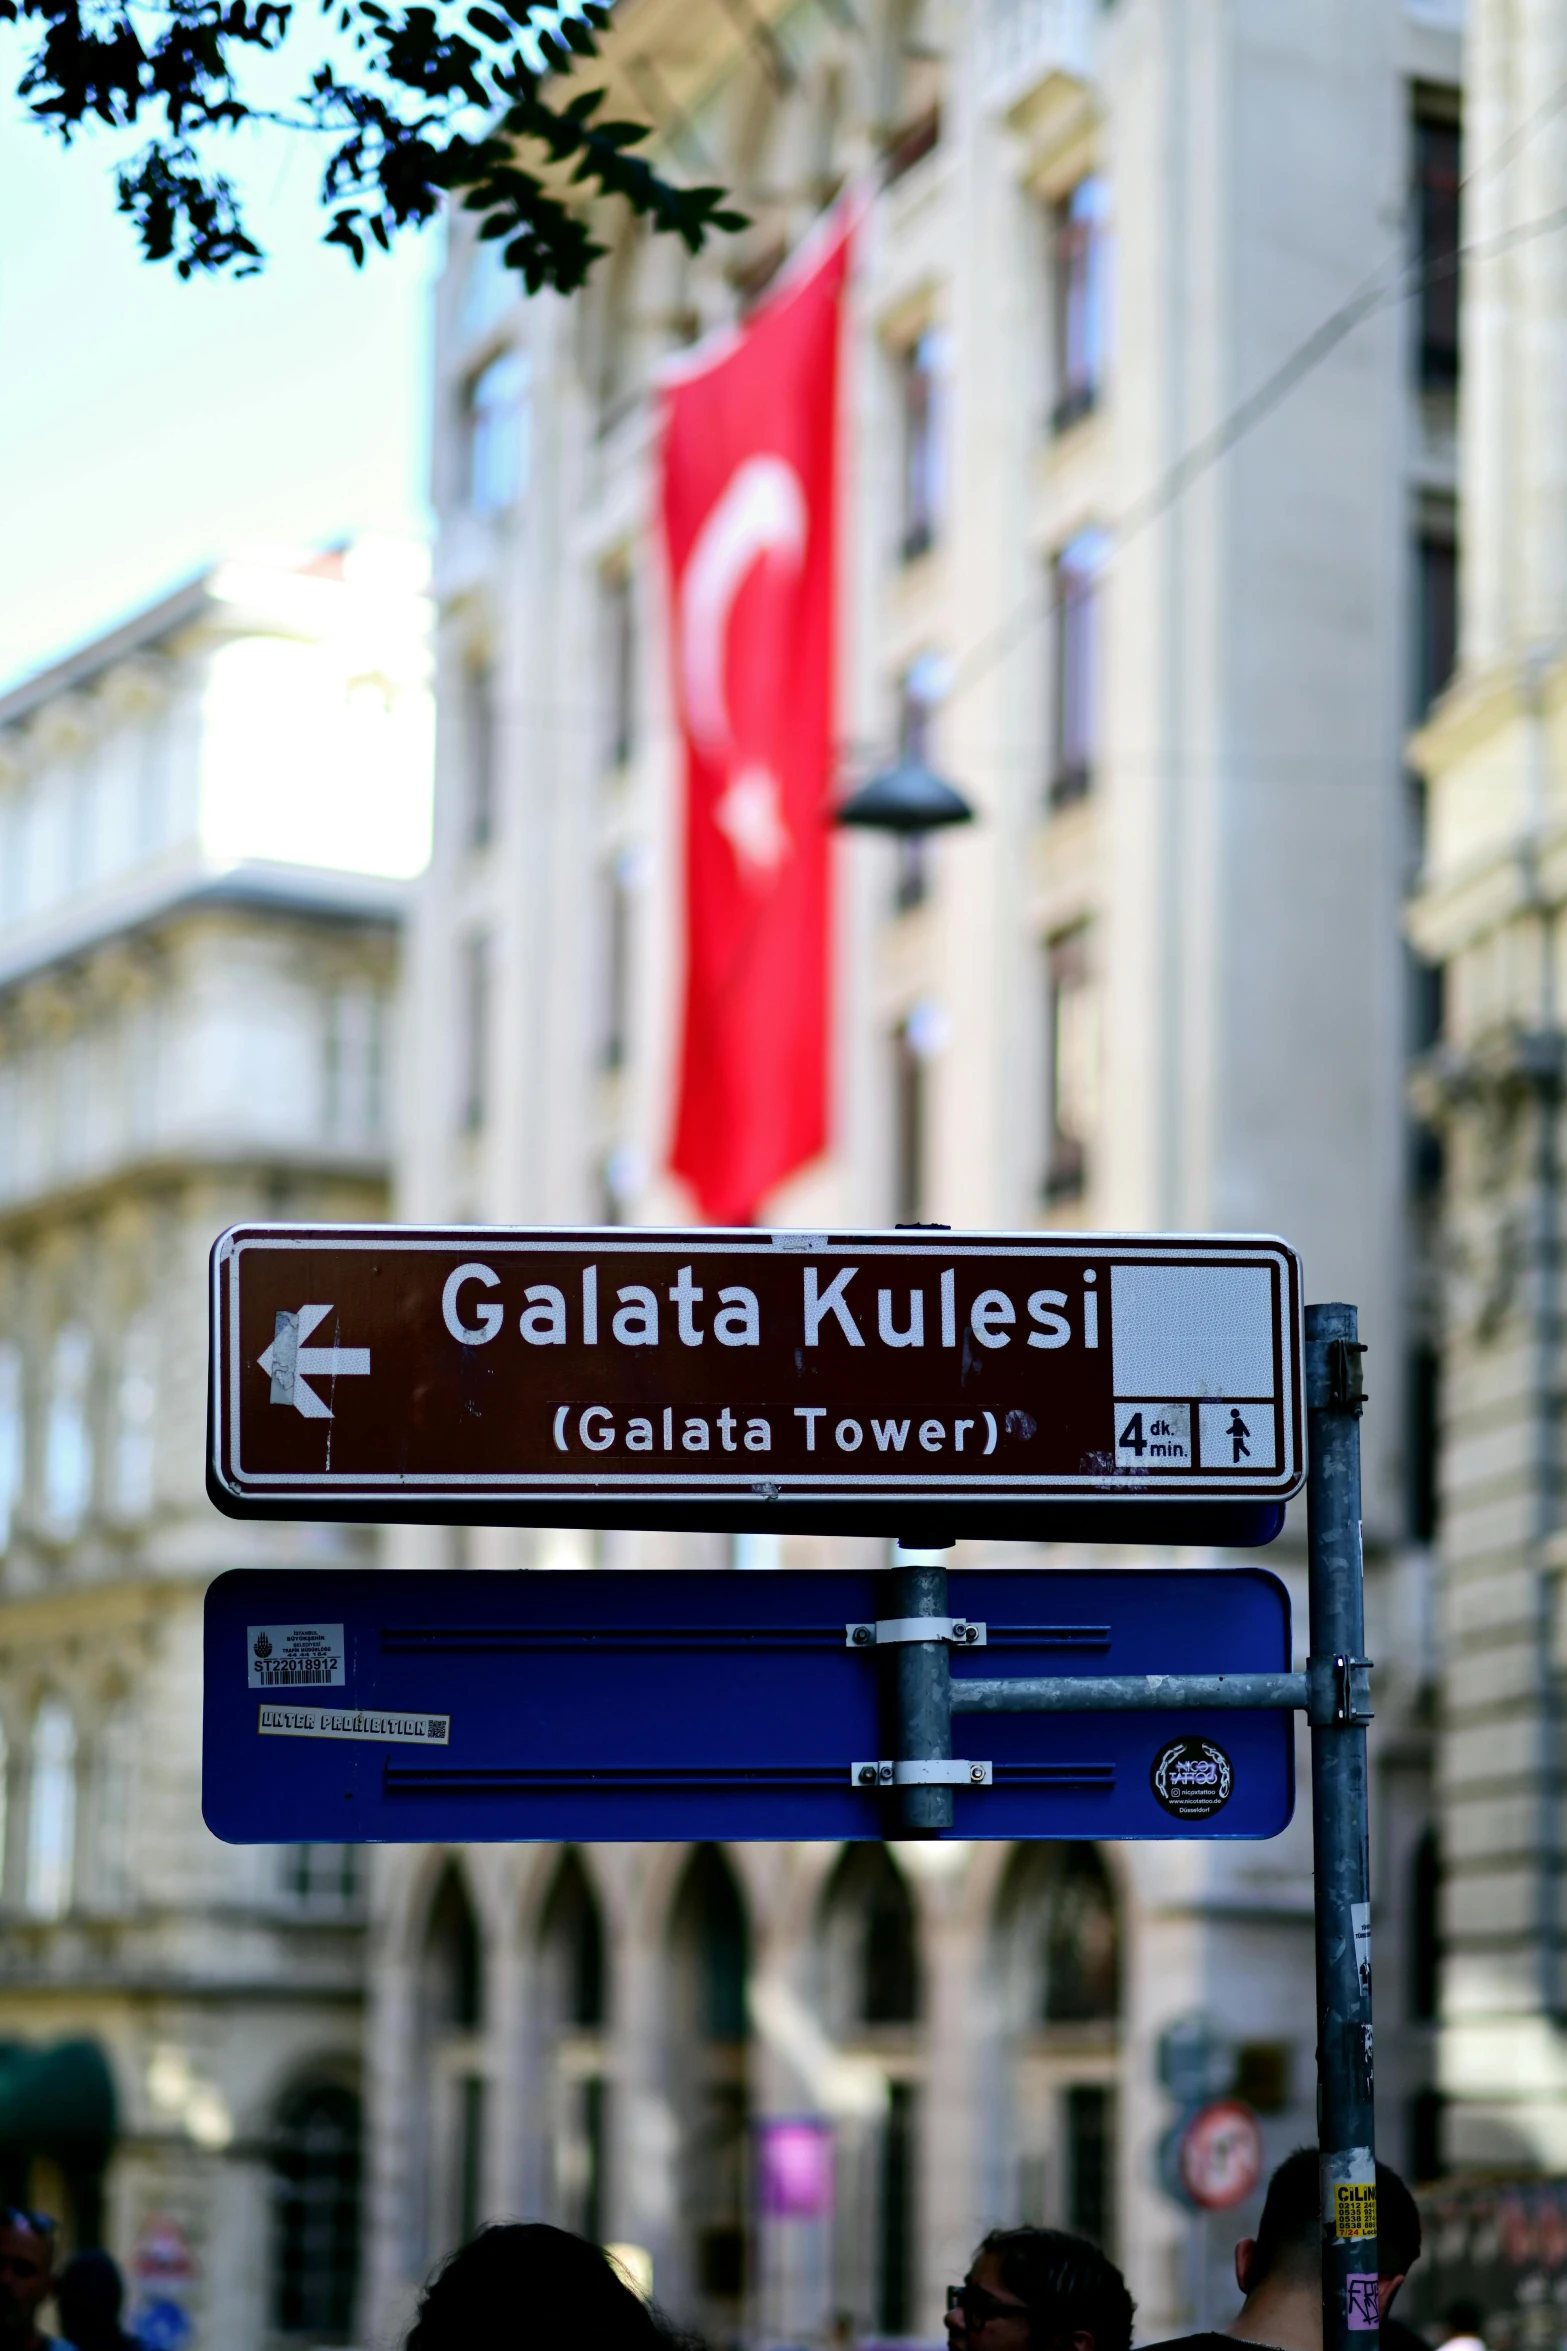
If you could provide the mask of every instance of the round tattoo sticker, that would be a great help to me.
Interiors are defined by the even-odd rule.
[[[1225,1805],[1233,1789],[1233,1770],[1227,1754],[1213,1742],[1199,1737],[1183,1737],[1165,1746],[1156,1757],[1151,1774],[1152,1792],[1165,1811],[1180,1820],[1207,1821]]]

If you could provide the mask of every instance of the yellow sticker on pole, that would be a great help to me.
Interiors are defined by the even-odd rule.
[[[1375,2238],[1377,2231],[1377,2196],[1375,2182],[1334,2183],[1334,2237],[1342,2242]]]

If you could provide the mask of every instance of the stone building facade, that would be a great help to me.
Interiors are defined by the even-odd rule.
[[[740,314],[838,190],[870,176],[847,331],[844,785],[908,748],[960,782],[980,821],[920,852],[862,840],[839,848],[834,1150],[767,1204],[769,1222],[1278,1229],[1304,1249],[1310,1295],[1356,1298],[1374,1354],[1365,1500],[1378,1697],[1375,1845],[1383,2150],[1415,2172],[1431,2167],[1429,1413],[1432,1379],[1401,1096],[1418,988],[1398,945],[1410,826],[1402,750],[1427,605],[1451,579],[1455,341],[1409,292],[1407,238],[1439,247],[1456,202],[1459,39],[1442,7],[1212,12],[1140,0],[891,0],[865,10],[625,0],[606,57],[615,110],[651,117],[678,168],[734,186],[752,228],[697,260],[622,230],[584,297],[526,303],[456,217],[439,292],[435,392],[439,725],[435,851],[410,942],[410,1065],[422,1112],[402,1165],[401,1209],[419,1219],[664,1221],[690,1214],[665,1165],[680,966],[678,763],[666,681],[650,382],[659,357]],[[1161,2186],[1171,2029],[1196,2037],[1204,2079],[1252,2098],[1274,2157],[1313,2131],[1309,1831],[1303,1817],[1275,1846],[382,1852],[372,1874],[370,2332],[390,2335],[428,2258],[480,2215],[542,2212],[643,2251],[660,2295],[722,2342],[938,2336],[941,2298],[983,2226],[1021,2216],[1090,2229],[1125,2260],[1147,2338],[1228,2310],[1228,2226],[1203,2228]],[[867,1556],[850,1545],[408,1529],[390,1555],[409,1564],[753,1566]],[[756,2128],[783,2117],[821,2119],[834,2146],[833,2216],[784,2220],[755,2209]],[[1351,331],[1319,334],[1380,264],[1386,285]],[[1271,1557],[1301,1595],[1299,1521]]]
[[[67,2242],[105,2241],[132,2273],[134,2305],[173,2347],[344,2340],[352,2322],[358,2266],[364,1874],[352,1848],[228,1849],[200,1824],[201,1596],[224,1567],[370,1557],[373,1538],[313,1527],[241,1528],[217,1516],[203,1490],[207,1251],[225,1224],[254,1215],[356,1218],[387,1213],[399,922],[428,828],[429,714],[425,604],[405,550],[363,548],[317,559],[264,557],[224,564],[0,700],[0,2029],[0,2171],[6,2195],[61,2216]]]
[[[1567,136],[1555,116],[1536,116],[1541,78],[1567,70],[1564,29],[1556,19],[1478,0],[1471,13],[1466,71],[1472,162],[1465,185],[1461,501],[1463,588],[1457,675],[1412,745],[1428,798],[1424,859],[1411,909],[1412,936],[1442,978],[1440,1032],[1417,1077],[1416,1099],[1433,1135],[1441,1306],[1443,1675],[1439,1774],[1444,1960],[1439,2072],[1451,2155],[1465,2170],[1567,2170],[1567,1980],[1564,1971],[1562,1756],[1563,1617],[1562,1304],[1563,909],[1567,892],[1567,437],[1558,390],[1567,305],[1558,221],[1567,193]]]

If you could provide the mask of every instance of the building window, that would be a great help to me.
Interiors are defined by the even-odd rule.
[[[1445,528],[1433,525],[1420,529],[1414,544],[1414,600],[1411,678],[1411,720],[1420,724],[1452,677],[1456,663],[1458,638],[1458,553],[1450,522]]]
[[[272,2154],[273,2222],[272,2325],[282,2335],[308,2337],[313,2343],[349,2341],[360,2265],[361,2102],[349,2088],[334,2084],[318,2084],[299,2090],[281,2111]]]
[[[676,2023],[681,2043],[679,2064],[680,2206],[689,2235],[691,2269],[702,2305],[706,2332],[732,2335],[747,2277],[749,2092],[747,1987],[750,1963],[750,1931],[742,1893],[726,1859],[716,1847],[702,1846],[691,1858],[673,1908],[671,1934]]]
[[[1068,2230],[1108,2249],[1112,2241],[1113,2152],[1112,2139],[1112,2091],[1104,2084],[1077,2084],[1068,2087],[1064,2093],[1065,2225]]]
[[[1406,1372],[1408,1432],[1406,1450],[1407,1518],[1410,1541],[1430,1544],[1436,1537],[1439,1518],[1440,1424],[1440,1359],[1436,1347],[1427,1339],[1410,1348]]]
[[[930,327],[903,351],[898,361],[902,436],[902,526],[900,548],[903,561],[912,561],[930,550],[940,533],[944,507],[943,390],[947,338]]]
[[[630,762],[636,745],[636,647],[634,585],[629,565],[623,562],[607,567],[601,578],[604,676],[607,690],[606,760],[611,769],[621,769]]]
[[[293,1845],[281,1849],[280,1889],[285,1899],[299,1907],[321,1912],[351,1912],[359,1906],[364,1888],[363,1847],[322,1843]]]
[[[325,1042],[325,1131],[332,1141],[362,1150],[377,1145],[384,1130],[385,1007],[378,991],[368,982],[354,982],[335,989],[328,1001]]]
[[[927,1057],[920,1047],[917,1023],[906,1019],[895,1031],[892,1044],[894,1222],[904,1225],[921,1220],[926,1187]]]
[[[89,1412],[91,1341],[85,1326],[71,1323],[58,1331],[51,1354],[44,1436],[44,1513],[49,1533],[57,1540],[66,1540],[78,1530],[91,1500],[94,1464]]]
[[[1114,1891],[1101,1856],[1093,1845],[1065,1845],[1051,1881],[1045,1928],[1044,2017],[1049,2025],[1114,2021],[1120,2008],[1119,1932]]]
[[[16,1510],[22,1491],[25,1460],[25,1432],[21,1352],[14,1342],[0,1342],[0,1556],[10,1547]]]
[[[510,349],[495,357],[470,380],[464,395],[466,454],[465,498],[472,512],[494,518],[512,509],[525,487],[529,455],[528,362],[524,354]]]
[[[1087,1188],[1090,1153],[1099,1118],[1100,1062],[1100,993],[1091,962],[1089,926],[1080,925],[1049,942],[1046,958],[1046,1129],[1043,1195],[1050,1202],[1079,1198]]]
[[[431,1906],[421,1969],[420,1996],[426,2071],[425,2191],[423,2199],[428,2250],[440,2251],[471,2236],[483,2209],[483,2115],[482,2034],[486,1994],[483,1944],[479,1924],[458,1867],[450,1863],[443,1874]]]
[[[597,1056],[600,1068],[611,1073],[622,1069],[630,1054],[633,901],[641,876],[642,860],[635,850],[624,850],[614,855],[602,870],[600,884],[600,979],[601,995]]]
[[[144,1311],[131,1317],[121,1339],[119,1372],[114,1401],[114,1434],[111,1473],[112,1505],[117,1516],[125,1521],[141,1520],[151,1511],[154,1495],[156,1384],[156,1325],[150,1313]]]
[[[492,943],[487,933],[471,935],[462,946],[460,980],[460,1035],[461,1039],[460,1118],[465,1131],[474,1135],[483,1130],[488,1118],[492,972]]]
[[[563,1857],[544,1912],[541,1934],[542,1989],[546,2014],[555,2034],[554,2168],[555,2214],[562,2226],[597,2242],[606,2218],[607,2099],[602,2034],[606,2018],[605,1936],[601,1911],[578,1854],[569,1850]]]
[[[880,51],[880,108],[885,126],[882,141],[884,179],[891,185],[936,148],[941,137],[944,60],[937,42],[929,0],[892,0],[883,17],[883,38]]]
[[[1054,399],[1051,417],[1052,428],[1059,433],[1096,406],[1103,387],[1107,330],[1107,290],[1106,183],[1097,174],[1083,178],[1051,212],[1052,308],[1054,328]]]
[[[1456,93],[1434,90],[1416,93],[1413,133],[1413,226],[1416,262],[1419,272],[1416,368],[1421,389],[1451,392],[1457,385],[1460,363],[1460,277],[1458,258],[1461,239],[1461,128],[1456,109]]]
[[[914,2196],[916,2176],[916,2089],[909,2081],[890,2082],[882,2137],[878,2261],[878,2326],[883,2335],[895,2337],[909,2333],[913,2307]]]
[[[59,1919],[70,1907],[74,1890],[77,1733],[70,1710],[59,1698],[46,1698],[39,1706],[34,1723],[31,1756],[25,1908],[39,1919]]]
[[[131,1823],[134,1818],[138,1753],[137,1719],[132,1703],[124,1698],[112,1706],[93,1740],[93,1793],[89,1895],[95,1907],[106,1912],[121,1912],[128,1904],[132,1883],[130,1864]]]
[[[1441,1859],[1435,1830],[1427,1828],[1415,1847],[1409,1878],[1408,1949],[1409,1954],[1408,2011],[1411,2022],[1428,2023],[1436,2020],[1439,2010],[1441,1945],[1440,1937]]]
[[[936,712],[947,687],[951,667],[944,657],[928,650],[911,662],[898,680],[896,735],[898,764],[932,769],[934,763],[934,732]],[[928,833],[905,833],[897,837],[898,864],[894,903],[898,912],[911,911],[928,898],[931,882],[931,843]]]
[[[487,847],[495,834],[497,794],[494,670],[486,660],[465,664],[462,687],[462,751],[466,846],[473,851]]]
[[[1098,713],[1102,596],[1101,577],[1108,550],[1108,536],[1098,529],[1079,532],[1058,554],[1052,567],[1053,671],[1052,683],[1052,749],[1049,797],[1052,808],[1062,808],[1086,795],[1093,786],[1098,748]]]

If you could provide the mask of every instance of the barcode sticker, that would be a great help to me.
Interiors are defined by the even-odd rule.
[[[253,1689],[283,1689],[301,1687],[342,1687],[345,1683],[345,1630],[341,1623],[292,1624],[247,1626],[248,1686]]]

